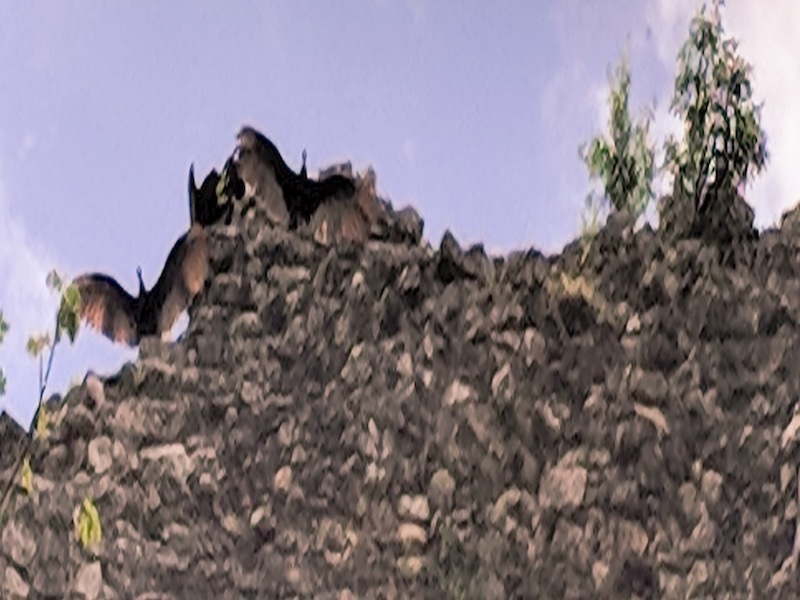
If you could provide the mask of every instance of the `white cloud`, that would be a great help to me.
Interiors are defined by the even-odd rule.
[[[753,81],[755,100],[764,103],[761,123],[767,135],[767,143],[771,156],[766,169],[746,192],[747,199],[754,206],[757,226],[768,225],[778,220],[782,212],[794,206],[800,199],[800,172],[795,165],[800,153],[800,104],[796,101],[800,96],[800,71],[796,67],[796,58],[800,53],[800,38],[796,34],[797,23],[800,23],[800,4],[793,0],[774,0],[767,11],[757,0],[728,2],[722,9],[723,23],[727,33],[739,40],[739,52],[753,67]],[[701,0],[653,0],[648,16],[653,20],[652,26],[660,60],[672,70],[676,67],[677,52],[688,32],[688,27],[692,17],[701,4]],[[664,118],[666,110],[659,117]]]

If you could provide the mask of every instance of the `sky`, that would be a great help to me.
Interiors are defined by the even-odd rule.
[[[187,181],[191,162],[200,182],[211,168],[219,169],[235,147],[235,135],[243,124],[253,125],[274,141],[291,167],[299,170],[303,148],[307,149],[309,175],[335,162],[350,160],[356,170],[375,168],[379,194],[397,206],[414,205],[425,220],[425,236],[435,248],[448,228],[464,247],[480,242],[493,254],[534,247],[546,253],[557,252],[580,232],[580,215],[590,183],[577,147],[605,129],[608,70],[627,46],[631,59],[633,112],[655,102],[654,142],[681,128],[668,109],[676,70],[676,56],[700,0],[551,0],[467,4],[453,0],[344,0],[334,3],[307,0],[173,3],[132,1],[67,3],[49,0],[34,3],[0,0],[0,307],[11,327],[0,349],[0,363],[9,382],[0,406],[27,428],[38,403],[38,364],[24,352],[28,335],[52,330],[58,298],[44,284],[52,268],[71,278],[89,270],[110,273],[132,293],[137,289],[136,266],[141,265],[146,286],[153,285],[174,242],[189,226]],[[793,57],[800,56],[800,4],[795,0],[772,0],[768,12],[758,0],[728,0],[722,16],[727,32],[740,39],[740,51],[753,66],[756,100],[765,102],[762,119],[772,157],[766,171],[746,192],[760,226],[769,226],[800,199],[800,75]],[[64,393],[88,371],[110,375],[137,356],[137,350],[114,345],[94,331],[83,329],[75,344],[58,344],[47,393]]]

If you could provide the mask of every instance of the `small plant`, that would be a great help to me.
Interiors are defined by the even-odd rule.
[[[579,152],[589,171],[591,180],[601,180],[604,194],[599,202],[617,211],[628,210],[635,219],[642,214],[653,197],[652,184],[654,173],[654,150],[648,141],[652,111],[647,111],[639,123],[632,123],[629,105],[630,75],[627,54],[623,53],[615,70],[609,75],[610,91],[609,97],[610,111],[608,126],[608,137],[602,136],[595,137],[587,144],[582,145]],[[597,200],[591,192],[586,199],[587,208],[591,210]]]
[[[80,295],[75,285],[70,285],[63,291],[57,319],[58,321],[57,337],[60,338],[62,332],[66,331],[71,343],[74,343],[76,337],[79,329],[80,321]]]
[[[679,144],[672,136],[666,141],[665,156],[665,167],[674,175],[673,190],[680,197],[693,203],[696,210],[701,206],[711,186],[736,189],[764,168],[768,159],[765,134],[760,126],[760,106],[753,103],[750,77],[752,68],[737,52],[737,40],[725,36],[719,11],[720,0],[714,0],[714,12],[708,15],[704,4],[691,22],[689,35],[678,55],[679,68],[671,108],[684,124],[684,136]]]
[[[28,463],[31,441],[34,436],[45,437],[49,434],[50,420],[42,404],[53,361],[55,348],[60,340],[62,333],[66,331],[70,341],[74,342],[79,329],[80,317],[80,296],[76,287],[71,284],[64,290],[63,279],[54,269],[47,275],[46,284],[62,296],[56,318],[55,332],[53,338],[48,333],[31,335],[26,344],[27,351],[34,359],[39,358],[39,393],[36,422],[33,429],[25,439],[13,469],[14,474],[7,482],[0,497],[0,523],[10,503],[9,496],[13,489],[13,482],[17,481],[17,477],[22,476],[22,484],[25,488],[25,476],[21,471]],[[0,310],[0,343],[9,327],[5,322]],[[0,395],[4,394],[6,379],[0,369]],[[44,371],[43,354],[46,348],[50,349],[46,372]]]
[[[93,502],[89,497],[85,497],[80,507],[76,508],[74,520],[76,531],[76,535],[82,547],[86,549],[100,543],[102,536],[102,529],[99,514],[96,507]]]
[[[580,232],[582,251],[581,259],[579,264],[582,270],[589,256],[592,242],[594,238],[600,230],[600,209],[598,203],[592,201],[592,195],[587,196],[585,209],[581,215],[581,232]]]
[[[66,331],[71,343],[73,343],[78,333],[80,321],[80,295],[75,285],[69,285],[65,290],[63,284],[63,278],[53,269],[47,276],[46,283],[52,290],[60,294],[61,298],[56,318],[55,332],[53,338],[47,333],[42,333],[30,336],[27,342],[27,350],[34,359],[39,358],[40,375],[39,373],[40,385],[39,403],[41,405],[51,369],[56,345],[60,340],[63,332]],[[43,368],[43,353],[46,348],[50,349],[46,372]]]
[[[50,347],[52,342],[49,333],[41,333],[43,334],[32,335],[28,338],[26,348],[27,351],[32,358],[39,358],[45,349]]]

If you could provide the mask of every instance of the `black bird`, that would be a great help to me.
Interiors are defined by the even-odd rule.
[[[189,189],[190,217],[192,224],[197,223],[205,227],[218,222],[224,217],[226,224],[230,224],[233,211],[233,198],[240,199],[245,195],[244,183],[239,177],[233,158],[231,156],[224,165],[222,177],[214,168],[207,176],[198,190],[194,178],[193,163],[190,167],[188,189]],[[222,187],[220,190],[220,182],[222,182]]]
[[[79,276],[74,281],[80,296],[80,318],[117,344],[122,343],[132,346],[137,346],[142,337],[158,335],[164,338],[169,332],[180,314],[189,307],[204,286],[208,271],[209,251],[206,232],[199,223],[194,223],[188,231],[179,238],[170,251],[163,269],[154,287],[148,291],[143,284],[141,267],[136,268],[139,281],[139,295],[133,298],[114,278],[104,274],[92,273]]]
[[[289,216],[289,229],[295,229],[301,219],[306,224],[323,201],[339,196],[352,196],[355,192],[355,186],[352,180],[340,174],[333,175],[319,181],[298,175],[285,162],[277,148],[268,138],[251,127],[245,125],[237,136],[238,143],[237,148],[238,162],[250,161],[254,156],[259,164],[269,166],[275,174],[275,178],[282,191]],[[242,173],[243,178],[248,178]]]

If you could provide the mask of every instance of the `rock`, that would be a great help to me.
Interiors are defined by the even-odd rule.
[[[17,570],[13,566],[8,566],[7,565],[2,583],[2,590],[4,593],[4,597],[11,598],[27,598],[29,595],[30,587],[22,578]]]
[[[711,470],[706,470],[703,475],[701,485],[701,489],[704,497],[711,506],[715,505],[721,500],[722,476],[718,473]]]
[[[415,544],[424,545],[427,540],[427,535],[424,529],[419,525],[411,523],[402,523],[398,528],[397,537],[399,541],[405,545],[410,546]]]
[[[434,474],[431,479],[429,486],[428,495],[433,505],[438,508],[444,510],[449,510],[452,506],[453,498],[456,488],[454,479],[446,469],[439,469]]]
[[[397,563],[398,570],[406,577],[415,577],[420,574],[424,566],[424,558],[420,556],[403,556],[398,558]]]
[[[287,493],[292,483],[292,470],[289,465],[282,467],[276,472],[274,479],[274,486],[276,490]]]
[[[97,474],[101,474],[107,471],[113,463],[112,448],[111,440],[106,435],[91,441],[88,447],[88,459],[89,463]]]
[[[88,373],[84,380],[84,385],[86,388],[89,397],[93,403],[93,406],[98,407],[103,405],[105,401],[105,393],[102,381],[93,373]]]
[[[472,388],[459,380],[454,380],[445,393],[442,402],[444,406],[452,406],[456,404],[460,404],[466,401],[475,394]]]
[[[25,524],[17,520],[12,519],[6,523],[0,538],[3,553],[10,558],[13,563],[19,567],[27,568],[30,564],[37,551],[37,545],[31,532]]]
[[[403,495],[400,499],[398,507],[398,513],[401,518],[412,518],[418,521],[427,521],[430,516],[430,511],[427,498],[421,495],[412,496],[408,495]]]
[[[93,600],[99,597],[103,584],[102,570],[100,562],[96,561],[91,563],[83,565],[77,573],[74,586],[75,592],[88,600]]]
[[[560,510],[579,506],[583,500],[588,478],[588,474],[585,468],[577,466],[567,467],[555,466],[544,473],[539,491],[539,502],[542,507],[552,507]]]

